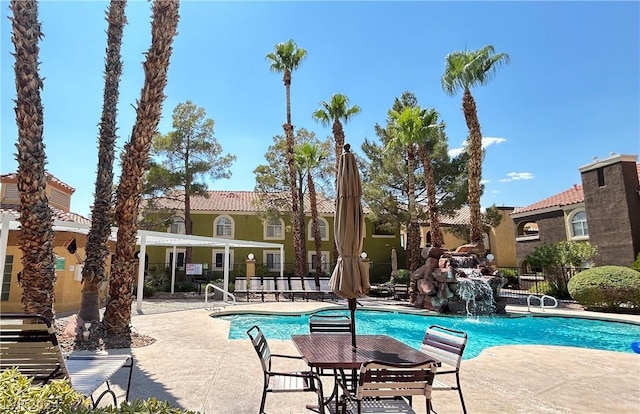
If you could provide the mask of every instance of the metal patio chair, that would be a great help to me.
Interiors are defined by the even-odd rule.
[[[437,368],[437,362],[410,364],[396,364],[377,361],[370,361],[362,364],[358,377],[358,381],[355,392],[341,383],[344,392],[343,401],[341,405],[342,413],[360,414],[365,413],[416,413],[412,406],[412,396],[421,395],[426,398],[426,412],[431,413],[431,390]]]
[[[435,358],[441,362],[441,367],[438,371],[432,387],[433,391],[457,391],[459,396],[463,411],[466,414],[466,409],[461,388],[459,371],[462,358],[468,339],[466,332],[452,329],[436,325],[431,325],[426,331],[421,347],[422,351]],[[444,376],[447,380],[443,381],[440,379]],[[453,380],[452,376],[455,376],[455,384],[453,384]]]
[[[317,394],[318,398],[318,409],[320,413],[324,413],[324,399],[322,389],[322,384],[318,375],[311,371],[284,372],[272,370],[272,358],[278,358],[297,359],[302,360],[301,356],[274,354],[271,351],[267,341],[259,327],[255,325],[247,331],[247,333],[260,360],[264,376],[263,390],[259,414],[264,413],[264,409],[267,393],[306,392],[313,392]]]

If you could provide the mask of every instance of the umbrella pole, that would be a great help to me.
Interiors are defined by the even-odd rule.
[[[351,326],[352,344],[353,350],[355,353],[356,345],[356,341],[355,320],[356,298],[351,299],[351,297],[348,301],[349,310],[351,315]]]

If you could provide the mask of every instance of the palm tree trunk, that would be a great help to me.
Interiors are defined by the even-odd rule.
[[[408,186],[408,206],[410,217],[409,226],[407,230],[407,261],[408,269],[412,272],[419,267],[420,253],[419,244],[420,236],[420,232],[416,209],[415,190],[415,178],[414,174],[415,160],[413,145],[408,145],[407,150]],[[411,281],[409,288],[410,303],[414,303],[417,296],[417,287],[415,281]]]
[[[152,35],[151,45],[144,64],[145,80],[137,110],[137,115],[130,141],[126,144],[115,212],[116,219],[119,226],[115,255],[109,288],[109,293],[103,322],[110,333],[125,333],[130,331],[131,305],[133,300],[132,289],[136,273],[137,264],[134,257],[136,246],[137,222],[143,176],[147,165],[152,138],[156,132],[161,115],[169,63],[172,50],[172,42],[177,31],[179,0],[163,1],[156,0],[153,4]]]
[[[21,260],[23,269],[18,278],[19,283],[22,288],[22,303],[25,313],[39,313],[49,318],[54,318],[54,287],[56,278],[53,248],[53,220],[46,193],[46,177],[45,172],[46,156],[43,141],[43,109],[40,94],[43,84],[38,72],[39,40],[42,35],[38,18],[38,3],[34,0],[11,0],[10,7],[12,11],[12,38],[15,48],[15,65],[16,103],[15,110],[18,133],[17,152],[18,169],[17,182],[20,200],[20,219],[21,227],[19,243],[22,254]]]
[[[420,145],[419,147],[419,151],[424,170],[424,174],[425,186],[427,193],[429,224],[431,235],[431,245],[435,247],[441,247],[443,243],[443,237],[441,232],[437,205],[436,202],[436,189],[432,166],[429,154],[424,146]]]
[[[304,268],[305,262],[301,246],[302,241],[300,227],[300,199],[297,188],[296,171],[294,155],[294,148],[295,144],[293,134],[293,126],[290,124],[284,124],[283,127],[285,132],[287,151],[287,160],[291,193],[291,205],[292,209],[291,213],[293,242],[294,246],[294,271],[297,276],[304,277]],[[291,117],[288,113],[287,118]]]
[[[470,243],[483,243],[482,227],[480,209],[480,205],[481,189],[480,184],[482,173],[481,169],[483,156],[482,147],[482,137],[477,114],[476,104],[469,90],[465,89],[462,102],[463,110],[469,133],[468,144],[469,158],[468,165],[469,189],[468,200],[470,211]]]
[[[292,75],[290,69],[286,68],[285,67],[283,77],[283,81],[285,86],[286,100],[286,124],[291,126],[293,134],[293,128],[291,118],[290,95],[290,90]]]
[[[307,174],[307,182],[309,193],[311,215],[312,225],[316,255],[313,265],[315,270],[315,283],[317,288],[319,288],[320,284],[319,278],[322,271],[322,241],[319,226],[316,191],[314,182],[310,170]]]
[[[106,244],[111,233],[111,217],[113,174],[113,167],[116,136],[117,107],[119,96],[119,82],[122,71],[121,52],[122,37],[124,26],[127,22],[125,12],[126,0],[111,0],[106,20],[108,21],[107,40],[107,53],[105,67],[105,84],[103,98],[103,108],[100,126],[98,169],[95,187],[94,204],[92,208],[92,217],[91,228],[87,238],[86,257],[83,269],[83,286],[79,317],[86,321],[96,321],[100,320],[99,309],[99,285],[106,277],[106,262],[109,252]]]

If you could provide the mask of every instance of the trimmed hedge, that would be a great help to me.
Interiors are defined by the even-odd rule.
[[[595,310],[618,311],[622,309],[640,312],[640,273],[630,268],[619,266],[602,266],[585,270],[574,275],[568,283],[568,289],[571,296],[580,304],[586,308]]]
[[[0,413],[18,413],[77,414],[106,414],[143,413],[166,414],[198,414],[191,411],[186,411],[171,405],[167,402],[151,398],[144,400],[137,399],[131,402],[123,402],[119,407],[91,408],[91,401],[75,391],[71,386],[68,380],[55,380],[43,385],[32,386],[32,380],[22,375],[16,368],[11,368],[0,373]]]

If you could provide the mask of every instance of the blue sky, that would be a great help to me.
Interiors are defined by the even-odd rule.
[[[374,124],[383,124],[393,100],[407,90],[415,93],[422,107],[433,107],[442,114],[451,150],[462,147],[467,131],[461,108],[461,96],[449,97],[442,91],[440,82],[446,55],[454,50],[475,49],[490,44],[511,56],[511,64],[502,68],[490,84],[473,91],[487,148],[483,172],[486,189],[481,205],[525,206],[565,190],[580,181],[578,167],[613,153],[640,154],[640,2],[242,2],[182,1],[178,35],[175,39],[160,133],[171,131],[171,112],[177,104],[190,99],[215,120],[215,135],[225,151],[237,156],[230,179],[210,183],[210,189],[252,190],[255,182],[253,172],[285,121],[285,93],[280,74],[271,73],[265,58],[275,44],[291,38],[308,51],[308,58],[293,75],[291,96],[294,127],[305,127],[323,138],[332,132],[311,119],[312,112],[335,92],[344,93],[363,111],[345,126],[346,140],[358,151],[364,138],[375,139]],[[102,100],[107,2],[99,1],[40,2],[40,18],[45,36],[40,45],[41,76],[45,78],[43,94],[47,170],[76,189],[71,210],[88,216],[92,202],[97,162],[97,139]],[[129,1],[123,44],[124,69],[121,84],[118,150],[122,149],[131,132],[143,80],[142,63],[150,42],[150,4],[145,1]],[[2,0],[0,64],[1,68],[1,173],[16,171],[15,144],[17,137],[13,105],[15,93],[8,1]]]

